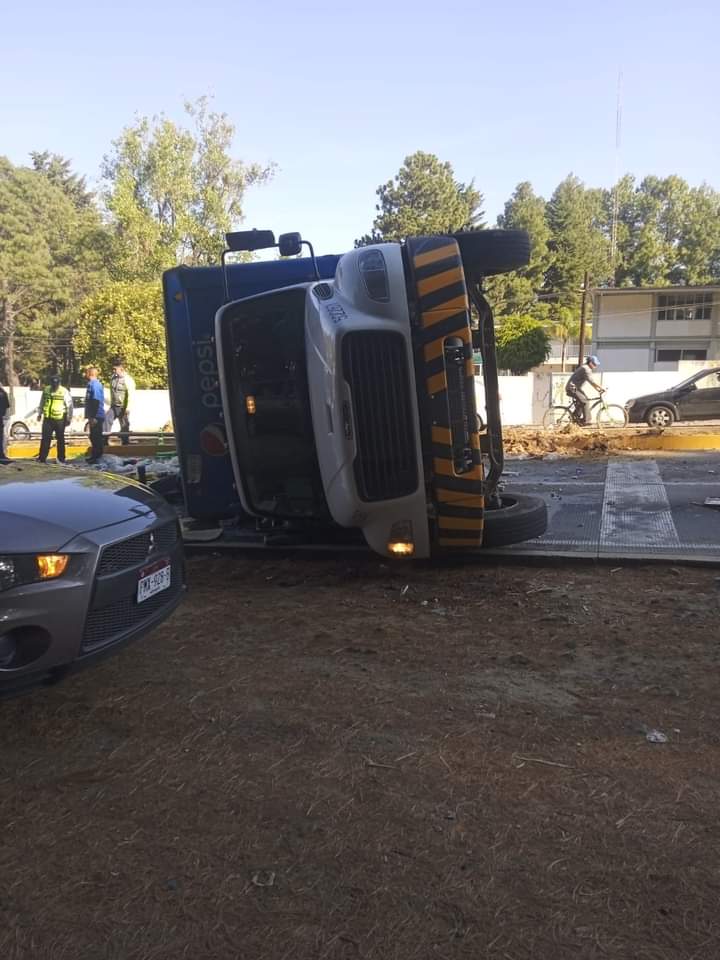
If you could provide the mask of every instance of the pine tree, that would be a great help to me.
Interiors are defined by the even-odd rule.
[[[467,229],[478,229],[483,226],[481,205],[484,199],[472,181],[467,185],[455,180],[453,168],[449,162],[442,162],[433,154],[418,151],[407,158],[394,178],[381,186],[376,191],[379,201],[376,206],[377,215],[374,220],[371,233],[356,241],[356,245],[387,241],[401,241],[410,236],[444,234]]]

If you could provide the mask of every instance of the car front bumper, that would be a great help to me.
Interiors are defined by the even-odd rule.
[[[61,552],[71,554],[69,574],[55,580],[13,588],[0,595],[0,647],[14,651],[13,659],[0,668],[0,698],[12,695],[38,684],[55,682],[72,669],[88,665],[147,633],[166,618],[181,600],[185,587],[185,573],[182,541],[175,516],[167,509],[79,536],[63,546]],[[137,601],[138,581],[145,568],[164,559],[170,561],[171,575],[169,587],[142,602]]]

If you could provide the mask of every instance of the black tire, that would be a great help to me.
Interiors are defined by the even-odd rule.
[[[25,440],[30,439],[31,433],[26,424],[22,422],[16,422],[11,425],[9,432],[9,436],[14,440]]]
[[[502,507],[497,509],[485,509],[482,547],[499,547],[540,537],[547,530],[547,507],[542,498],[517,494],[503,493],[501,497]]]
[[[459,246],[465,272],[468,277],[474,280],[484,277],[506,273],[524,267],[529,263],[531,249],[529,236],[527,232],[520,230],[478,230],[452,234]]]
[[[662,428],[670,426],[676,419],[672,408],[661,404],[657,404],[650,407],[645,414],[645,420],[648,425],[652,427],[660,427]]]

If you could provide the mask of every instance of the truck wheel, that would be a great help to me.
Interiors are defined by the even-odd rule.
[[[30,438],[30,431],[26,424],[22,422],[16,422],[11,425],[9,432],[10,437],[14,440],[26,440]]]
[[[536,538],[542,535],[547,530],[547,506],[541,498],[517,494],[502,493],[501,498],[502,507],[494,509],[485,509],[482,547],[498,547]]]
[[[646,413],[645,418],[648,425],[652,427],[668,427],[673,423],[675,418],[672,410],[665,406],[657,405],[651,407]]]
[[[476,280],[480,278],[509,272],[528,265],[530,258],[530,239],[526,231],[518,230],[478,230],[452,234],[459,246],[465,272],[470,279]]]

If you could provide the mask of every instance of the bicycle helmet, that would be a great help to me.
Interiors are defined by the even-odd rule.
[[[596,366],[600,366],[600,362],[598,357],[595,355],[591,355],[586,358],[586,363],[591,363]]]

